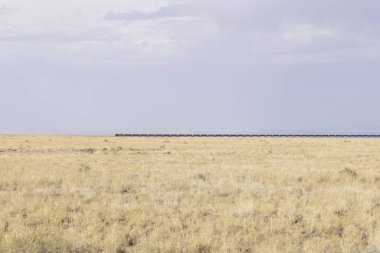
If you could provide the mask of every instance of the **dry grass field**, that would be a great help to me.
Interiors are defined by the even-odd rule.
[[[380,139],[256,138],[146,138],[1,136],[0,141],[0,252],[200,252],[380,252]]]

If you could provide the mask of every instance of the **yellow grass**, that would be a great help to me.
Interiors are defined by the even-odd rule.
[[[2,136],[0,140],[0,252],[242,252],[380,252],[380,139],[232,138],[126,138],[100,137],[58,137]]]

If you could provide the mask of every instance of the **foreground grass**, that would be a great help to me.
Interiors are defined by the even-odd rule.
[[[127,138],[97,137],[22,137],[2,136],[0,140],[0,252],[247,252],[380,252],[380,139],[307,139],[267,138]]]

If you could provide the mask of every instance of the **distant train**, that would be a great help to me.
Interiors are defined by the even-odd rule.
[[[335,138],[379,138],[380,134],[356,134],[352,135],[348,134],[115,134],[116,137],[303,137],[301,138],[310,137],[314,137]]]

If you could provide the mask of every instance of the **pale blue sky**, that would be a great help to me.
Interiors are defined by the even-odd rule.
[[[305,133],[380,133],[380,0],[333,0],[329,1],[279,0],[106,0],[69,0],[64,2],[56,0],[0,0],[0,133],[113,134],[117,132],[132,133]]]

